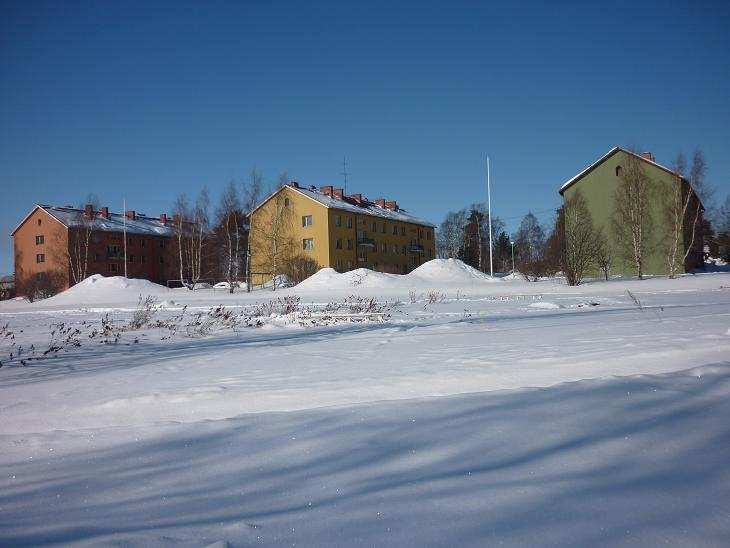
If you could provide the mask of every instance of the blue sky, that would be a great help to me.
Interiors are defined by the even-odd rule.
[[[484,156],[489,153],[493,166],[493,208],[514,230],[524,212],[549,210],[559,204],[556,187],[616,144],[652,150],[660,163],[669,163],[677,151],[702,147],[709,165],[708,178],[723,199],[730,189],[730,2],[499,2],[339,2],[116,2],[5,2],[0,27],[0,228],[0,273],[13,271],[10,231],[35,202],[78,204],[90,191],[116,211],[125,197],[130,208],[150,214],[168,211],[177,192],[195,193],[206,184],[215,198],[226,182],[258,166],[271,181],[283,170],[304,184],[339,184],[343,154],[349,158],[350,191],[396,199],[406,208],[438,223],[446,212],[485,198]]]

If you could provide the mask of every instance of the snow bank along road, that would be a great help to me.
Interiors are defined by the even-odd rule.
[[[723,545],[730,534],[730,276],[718,274],[671,280],[595,283],[574,290],[550,281],[531,284],[515,281],[433,287],[446,295],[430,304],[424,290],[412,303],[407,291],[388,288],[384,293],[400,300],[388,321],[312,327],[271,323],[262,328],[162,340],[154,329],[135,334],[139,343],[109,347],[91,343],[49,359],[0,368],[0,545],[32,545],[73,542],[203,546],[214,542],[316,545],[563,545],[626,544]],[[0,324],[9,323],[25,346],[46,347],[51,323],[97,322],[103,305],[115,319],[128,318],[137,294],[110,306],[90,296],[84,310],[61,303],[0,305]],[[168,316],[182,304],[246,306],[269,295],[234,295],[168,292]],[[299,291],[304,301],[327,302],[333,293],[316,288]]]

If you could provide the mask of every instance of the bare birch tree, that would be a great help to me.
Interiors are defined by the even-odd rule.
[[[615,209],[613,213],[612,227],[621,256],[634,266],[639,279],[643,278],[646,257],[650,251],[654,225],[650,209],[651,201],[654,195],[655,184],[649,176],[644,171],[641,160],[633,154],[626,154],[626,160],[621,172],[619,184],[614,194]]]
[[[190,213],[190,209],[187,197],[184,193],[178,195],[173,205],[172,211],[173,211],[174,230],[177,247],[179,274],[181,284],[189,289],[192,289],[186,280],[186,268],[188,263],[185,254],[187,250],[186,239],[187,238],[186,229]]]
[[[689,174],[686,173],[686,162],[682,153],[678,154],[673,166],[675,173],[675,181],[671,188],[663,192],[664,212],[669,232],[666,246],[668,273],[670,278],[674,278],[685,263],[694,246],[698,227],[701,221],[702,209],[702,198],[706,199],[709,191],[705,183],[705,164],[702,152],[698,149],[694,154],[691,168]]]
[[[244,216],[245,254],[244,268],[246,280],[246,288],[247,292],[251,292],[251,253],[250,240],[247,228],[250,224],[251,213],[260,202],[262,195],[264,182],[263,177],[260,171],[253,169],[250,174],[248,185],[244,185],[242,196],[242,204]],[[287,173],[282,173],[279,178],[284,179],[284,183],[279,188],[287,183]]]
[[[243,224],[244,220],[239,197],[235,184],[231,180],[221,196],[220,203],[217,210],[217,224],[216,229],[219,245],[222,250],[222,263],[224,276],[229,285],[229,292],[233,293],[236,284],[238,280],[243,241]]]
[[[189,213],[189,225],[183,229],[187,234],[183,240],[187,246],[187,251],[186,255],[189,263],[188,269],[190,278],[190,282],[189,289],[194,289],[196,285],[202,277],[205,259],[204,252],[206,241],[208,237],[210,225],[210,219],[209,215],[210,203],[209,194],[207,188],[203,188],[199,194],[194,205]]]
[[[461,258],[465,241],[465,230],[467,223],[465,210],[461,210],[456,212],[449,212],[439,227],[437,237],[438,256],[441,258]]]
[[[579,285],[586,273],[596,264],[599,248],[599,243],[587,203],[580,190],[576,190],[566,201],[563,209],[564,235],[564,243],[562,253],[562,268],[569,285]]]
[[[295,247],[292,235],[292,214],[285,192],[278,192],[271,198],[270,202],[260,209],[255,219],[251,220],[251,233],[259,243],[256,250],[260,257],[259,265],[272,275],[272,289],[275,290],[277,285],[277,276],[284,271],[284,263],[293,256]]]
[[[607,238],[603,230],[598,230],[596,236],[597,245],[596,256],[596,263],[602,272],[606,281],[608,281],[613,263],[613,251]]]
[[[56,247],[59,251],[61,261],[68,266],[72,283],[76,284],[84,280],[88,275],[89,269],[88,267],[93,234],[95,229],[95,219],[98,209],[98,197],[89,193],[84,204],[80,204],[77,212],[73,214],[67,235],[67,242],[59,241]]]

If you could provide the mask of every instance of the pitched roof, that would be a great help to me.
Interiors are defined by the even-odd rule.
[[[652,165],[674,176],[679,176],[686,181],[686,179],[674,171],[654,161],[648,159],[643,156],[618,146],[615,146],[595,162],[573,177],[561,185],[558,191],[561,196],[566,189],[589,173],[610,157],[620,151],[634,156],[639,159]]]
[[[99,212],[95,212],[92,224],[92,230],[106,232],[123,232],[126,224],[126,233],[154,236],[172,236],[174,232],[173,227],[169,224],[162,224],[159,219],[137,214],[135,219],[126,219],[122,213],[115,213],[109,212],[108,218],[102,217]],[[15,233],[35,210],[40,208],[66,227],[71,228],[81,226],[85,222],[83,218],[84,210],[79,208],[56,206],[44,204],[37,204],[12,232],[11,235]]]
[[[359,203],[351,197],[345,196],[341,199],[336,197],[332,197],[313,188],[305,188],[291,184],[286,187],[311,199],[330,209],[336,209],[358,214],[368,215],[395,221],[400,221],[434,228],[437,226],[429,221],[417,217],[400,208],[396,210],[382,207],[377,204],[366,199],[364,199]],[[280,190],[277,190],[257,206],[252,212],[259,208]]]

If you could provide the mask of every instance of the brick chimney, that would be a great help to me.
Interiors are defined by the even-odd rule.
[[[126,215],[127,219],[131,220],[135,220],[136,218],[136,212],[133,210],[128,210],[127,212],[126,210]]]
[[[357,203],[359,204],[362,203],[363,199],[361,192],[356,194],[353,194],[349,196],[349,197]]]
[[[333,193],[334,197],[341,200],[343,199],[344,192],[342,188],[334,188]]]
[[[384,198],[380,198],[375,201],[375,202],[379,207],[384,208],[386,207],[386,202]]]
[[[93,217],[94,213],[92,204],[86,204],[84,208],[84,217],[88,219],[94,218]]]
[[[396,211],[399,209],[396,201],[386,201],[384,207],[391,210]]]
[[[164,225],[167,223],[167,217],[166,213],[161,213],[159,219],[160,223]]]
[[[333,196],[333,186],[329,185],[331,186],[321,186],[319,190],[320,190],[320,192],[331,197]]]
[[[109,217],[109,211],[108,207],[105,206],[100,209],[100,214],[102,218],[108,219]]]
[[[642,155],[642,157],[650,161],[654,162],[654,158],[652,153],[650,152],[643,152]]]

